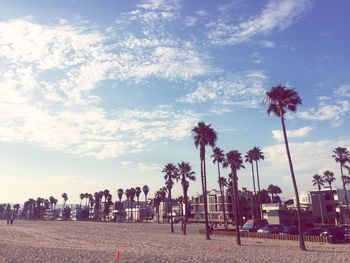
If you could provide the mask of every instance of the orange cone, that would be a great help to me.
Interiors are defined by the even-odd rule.
[[[222,249],[220,244],[218,244],[217,247],[217,252],[220,252]]]
[[[120,259],[121,258],[121,254],[120,251],[116,251],[115,255],[115,259],[116,261]]]

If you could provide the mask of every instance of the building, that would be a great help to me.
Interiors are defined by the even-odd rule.
[[[224,219],[222,203],[222,197],[224,200],[225,210],[228,222],[233,222],[233,209],[231,193],[232,192],[228,191],[223,198],[221,192],[214,189],[208,191],[207,201],[208,203],[208,221],[212,223],[219,224],[224,224]],[[253,218],[253,215],[257,215],[257,209],[256,200],[253,195],[253,193],[245,188],[241,188],[239,192],[240,215],[242,216],[241,223],[242,224],[248,219]],[[190,202],[191,214],[189,218],[189,222],[203,223],[205,222],[204,211],[204,200],[203,195],[199,194],[191,198]]]

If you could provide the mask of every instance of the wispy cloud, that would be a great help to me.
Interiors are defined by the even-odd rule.
[[[259,15],[253,16],[248,20],[235,24],[231,21],[225,21],[221,19],[218,20],[209,24],[210,30],[207,37],[215,44],[221,45],[234,44],[238,44],[249,40],[257,35],[269,33],[275,30],[283,30],[299,19],[311,6],[311,1],[307,0],[279,0],[275,1],[270,1],[261,12]]]
[[[198,115],[190,111],[155,106],[148,110],[129,110],[115,111],[105,110],[101,105],[101,99],[95,92],[99,83],[105,80],[128,80],[137,81],[156,76],[167,80],[189,79],[206,71],[203,62],[191,45],[178,46],[178,42],[168,40],[150,39],[146,41],[130,37],[116,40],[118,42],[110,46],[108,37],[102,33],[88,27],[70,25],[65,21],[52,26],[46,26],[23,19],[18,19],[0,23],[0,58],[4,64],[0,70],[0,85],[2,89],[0,97],[1,122],[0,137],[2,141],[27,142],[34,143],[40,146],[63,151],[81,156],[89,156],[102,159],[147,149],[151,142],[166,138],[177,140],[188,136],[188,132],[198,119]],[[123,48],[115,49],[116,45]]]
[[[350,85],[342,85],[331,94],[326,96],[321,96],[318,98],[319,104],[318,102],[318,107],[312,107],[306,110],[298,112],[296,116],[300,118],[305,120],[324,121],[329,121],[333,127],[338,127],[342,125],[345,117],[349,115],[350,111],[350,102],[346,98],[350,96]]]
[[[303,137],[307,136],[312,129],[311,127],[303,127],[296,130],[289,130],[287,131],[287,135],[289,138],[298,137]],[[282,131],[280,130],[272,130],[272,134],[273,138],[280,142],[281,142],[284,140]]]
[[[197,103],[212,102],[226,106],[231,106],[235,105],[253,108],[258,106],[264,93],[264,85],[267,77],[262,71],[249,71],[238,74],[230,74],[220,77],[216,80],[208,80],[203,82],[199,82],[195,90],[188,94],[179,101],[189,103]]]

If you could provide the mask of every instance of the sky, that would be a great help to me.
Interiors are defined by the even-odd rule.
[[[334,185],[341,187],[338,164],[332,159],[332,150],[338,146],[350,148],[349,124],[350,106],[350,66],[349,1],[274,0],[260,1],[234,0],[228,1],[172,0],[120,1],[94,1],[76,0],[56,1],[0,0],[0,202],[23,202],[29,198],[53,196],[60,200],[63,192],[68,194],[68,203],[79,203],[79,193],[89,193],[109,189],[115,200],[117,189],[147,185],[151,188],[149,198],[164,184],[162,170],[166,163],[190,162],[195,172],[199,174],[199,154],[194,145],[191,130],[199,121],[209,122],[218,134],[217,145],[225,151],[237,150],[244,154],[256,145],[264,152],[265,160],[260,163],[260,179],[263,189],[272,184],[281,186],[283,200],[292,197],[293,191],[279,119],[266,113],[265,92],[279,84],[296,89],[303,101],[297,112],[286,114],[286,122],[299,192],[312,190],[312,176],[328,169],[333,171],[337,178]],[[211,149],[207,148],[208,189],[218,188],[216,167],[210,159]],[[253,188],[250,166],[239,171],[239,187]],[[190,184],[190,196],[202,191],[199,176],[196,181]],[[180,183],[174,185],[173,196],[182,195]],[[221,174],[227,177],[229,171],[225,169]]]

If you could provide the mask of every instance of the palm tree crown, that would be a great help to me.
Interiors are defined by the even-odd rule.
[[[268,114],[272,113],[279,117],[282,117],[287,111],[296,112],[297,108],[297,106],[302,104],[302,101],[300,97],[297,92],[293,89],[289,89],[284,86],[280,85],[273,87],[270,91],[266,92],[266,96],[265,99],[269,104],[267,111]]]
[[[210,145],[208,146],[214,147],[217,139],[217,135],[215,131],[211,128],[211,124],[207,125],[203,122],[199,122],[197,126],[196,126],[192,129],[194,141],[196,148],[200,147],[200,155],[201,159],[204,159],[205,151],[205,146]]]
[[[336,180],[335,177],[334,173],[328,170],[326,170],[323,174],[323,178],[324,182],[328,183],[331,186],[332,183]]]
[[[214,147],[213,150],[213,154],[210,156],[214,159],[213,160],[214,165],[215,163],[219,163],[219,164],[224,162],[225,158],[223,150],[218,147]]]

